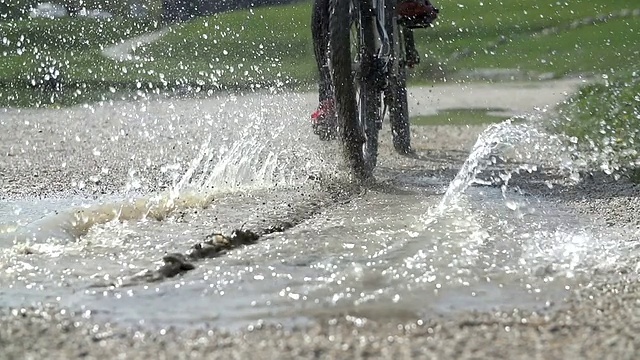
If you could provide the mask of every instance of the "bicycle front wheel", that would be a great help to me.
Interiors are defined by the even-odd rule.
[[[378,149],[378,126],[380,115],[380,94],[375,63],[376,37],[374,26],[375,16],[370,0],[331,0],[332,7],[330,15],[330,32],[329,57],[340,133],[346,159],[357,177],[362,179],[370,177],[376,165]]]
[[[386,102],[390,107],[390,120],[394,147],[397,152],[401,154],[407,154],[412,152],[411,146],[406,81],[406,43],[405,34],[406,29],[398,23],[396,16],[397,0],[386,0],[387,32],[392,40],[392,54],[390,67],[389,82],[386,94]]]
[[[394,57],[393,71],[390,77],[390,93],[391,99],[390,118],[394,147],[397,152],[401,154],[408,154],[412,152],[407,93],[406,82],[406,61],[401,53],[405,51],[404,47],[395,46]],[[404,41],[403,33],[403,29],[398,26],[396,34],[395,41],[398,42]]]

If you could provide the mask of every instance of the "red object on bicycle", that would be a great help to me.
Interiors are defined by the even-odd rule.
[[[311,116],[312,122],[315,123],[320,123],[324,121],[329,117],[333,115],[334,107],[334,103],[333,99],[328,99],[323,101],[322,101],[317,109]]]
[[[412,18],[419,18],[426,19],[430,22],[436,19],[439,11],[427,0],[400,0],[397,5],[397,13],[399,17]]]
[[[311,116],[312,126],[314,134],[318,135],[321,140],[325,141],[335,139],[337,136],[337,119],[335,111],[335,102],[333,98],[322,100],[316,111]]]

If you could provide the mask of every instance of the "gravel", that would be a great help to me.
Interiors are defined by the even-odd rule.
[[[514,309],[509,311],[465,311],[427,318],[403,312],[380,314],[364,319],[355,314],[334,314],[318,317],[309,326],[287,327],[258,323],[238,331],[229,331],[203,326],[189,329],[137,327],[132,328],[97,320],[90,312],[72,313],[53,302],[17,309],[0,309],[0,358],[92,358],[161,359],[203,358],[302,359],[356,358],[556,359],[635,359],[640,345],[640,290],[638,258],[626,258],[627,267],[615,273],[595,274],[590,282],[574,288],[562,303],[551,304],[537,312]],[[160,169],[170,163],[181,164],[183,171],[206,137],[206,116],[224,106],[221,99],[210,99],[106,104],[100,107],[80,107],[67,110],[4,110],[0,118],[0,177],[3,199],[81,195],[97,197],[106,194],[122,194],[132,187],[133,169],[142,174],[139,191],[155,191],[169,187],[172,180]],[[558,186],[550,189],[527,182],[526,176],[513,181],[526,192],[563,205],[575,212],[626,232],[631,243],[639,237],[639,187],[628,182],[596,174],[575,185]],[[483,127],[458,127],[442,126],[414,129],[414,141],[420,157],[395,161],[383,145],[381,168],[411,169],[424,168],[441,171],[444,176],[452,177],[464,160]],[[485,97],[477,91],[477,105],[506,108],[501,102],[519,88],[513,85],[494,84]],[[431,103],[423,106],[430,109],[438,108],[438,104],[455,102],[454,86],[447,85],[445,89],[427,89]],[[567,82],[535,84],[537,91],[556,94],[555,102],[566,94]],[[299,96],[296,106],[302,116],[313,107],[314,94]],[[531,110],[533,100],[522,97],[516,104],[507,104],[512,112]],[[459,86],[460,107],[472,107],[467,88]],[[160,128],[167,132],[148,132]]]

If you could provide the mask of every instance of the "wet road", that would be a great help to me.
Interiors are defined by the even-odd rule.
[[[339,163],[337,146],[319,141],[310,134],[306,118],[313,105],[313,95],[263,93],[240,97],[226,95],[202,100],[147,100],[65,110],[10,110],[2,113],[3,193],[0,232],[0,307],[17,307],[40,301],[91,311],[100,319],[131,324],[190,326],[212,325],[231,328],[261,319],[292,324],[336,313],[354,313],[369,317],[413,318],[473,309],[486,310],[499,306],[544,309],[564,298],[576,286],[589,279],[595,269],[614,271],[621,262],[620,233],[544,199],[505,193],[494,187],[469,187],[441,212],[435,211],[483,128],[425,127],[414,130],[414,142],[419,154],[411,159],[393,154],[385,128],[376,185],[368,189],[354,189]],[[129,281],[147,270],[159,267],[166,253],[184,253],[214,233],[228,234],[239,228],[257,231],[286,222],[294,227],[264,236],[255,244],[230,250],[222,256],[194,261],[194,269],[158,282]],[[541,105],[541,99],[529,104],[524,96],[508,105],[498,95],[492,106],[488,97],[477,100],[484,106],[520,111]],[[419,105],[430,93],[432,104],[449,100],[448,90],[442,90],[440,100],[427,89],[412,98],[414,113],[429,113],[434,107]],[[557,100],[572,84],[562,84],[554,92]]]

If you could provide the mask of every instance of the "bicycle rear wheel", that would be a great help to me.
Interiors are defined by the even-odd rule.
[[[375,18],[370,0],[331,0],[329,57],[338,119],[339,131],[343,144],[346,160],[357,177],[363,179],[370,177],[376,165],[378,149],[378,125],[380,121],[380,91],[378,73],[376,65],[376,35],[374,27]]]

